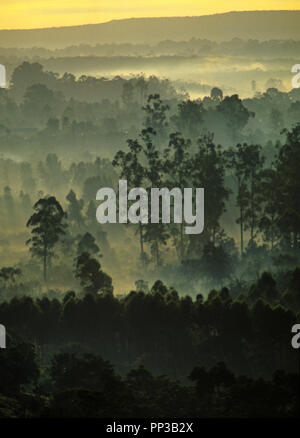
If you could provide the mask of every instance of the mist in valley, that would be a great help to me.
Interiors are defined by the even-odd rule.
[[[180,35],[170,20],[169,36],[165,38],[163,22],[157,24],[159,38],[139,38],[143,29],[135,22],[126,42],[119,38],[97,38],[90,28],[0,32],[0,61],[7,69],[7,87],[0,92],[0,321],[9,327],[13,339],[26,339],[32,373],[24,378],[24,384],[34,400],[37,396],[36,387],[47,400],[41,408],[28,408],[31,416],[56,416],[60,401],[54,397],[71,389],[59,373],[73,364],[109,371],[113,382],[119,381],[109,364],[99,359],[97,355],[112,363],[130,390],[137,396],[135,385],[139,380],[161,382],[173,393],[172,385],[185,385],[183,415],[188,415],[190,405],[195,404],[194,416],[198,415],[218,382],[201,392],[205,373],[222,376],[221,389],[264,384],[271,391],[275,386],[293,400],[288,410],[286,398],[273,408],[282,416],[293,416],[296,411],[295,374],[298,366],[295,353],[289,346],[290,327],[299,319],[300,294],[300,210],[299,206],[300,88],[292,88],[292,66],[299,63],[298,26],[283,26],[276,40],[272,25],[274,18],[266,15],[265,26],[257,24],[257,37],[239,23],[235,32],[227,26],[233,16],[225,17],[224,28],[210,30],[209,23],[200,35],[196,25]],[[107,186],[117,191],[120,179],[128,180],[128,188],[144,187],[149,194],[152,187],[203,187],[205,192],[204,232],[189,236],[183,232],[185,224],[170,223],[98,224],[96,192]],[[23,388],[0,384],[0,393],[18,399]],[[216,389],[216,398],[225,411],[207,407],[207,416],[227,415],[226,405]],[[87,390],[108,391],[103,387],[106,377],[95,383],[78,382]],[[247,400],[242,416],[259,414]],[[167,411],[144,407],[146,413],[164,417]],[[120,412],[113,404],[98,416]],[[79,353],[89,355],[77,363],[74,358]],[[121,415],[130,416],[133,411],[124,409]],[[229,416],[241,412],[231,407]],[[188,387],[193,382],[193,393]]]

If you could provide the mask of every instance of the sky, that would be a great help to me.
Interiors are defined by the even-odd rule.
[[[0,29],[10,29],[33,28],[64,26],[106,22],[115,19],[138,17],[194,16],[226,12],[236,10],[240,11],[247,10],[300,10],[300,0],[186,0],[0,0]]]

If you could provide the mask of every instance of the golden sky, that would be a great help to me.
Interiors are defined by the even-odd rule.
[[[300,0],[178,0],[0,0],[0,29],[51,27],[105,22],[114,19],[137,17],[182,16],[202,15],[225,12],[236,10],[295,10],[300,9]]]

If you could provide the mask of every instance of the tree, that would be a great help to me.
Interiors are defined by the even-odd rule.
[[[22,98],[26,89],[34,84],[53,84],[57,76],[57,74],[50,72],[45,72],[42,65],[38,63],[23,62],[23,63],[16,67],[12,74],[11,80],[11,84],[13,93],[17,98],[18,100]]]
[[[139,92],[140,96],[140,106],[142,107],[144,104],[146,93],[148,88],[148,84],[143,76],[140,76],[137,80],[136,84],[136,88]]]
[[[144,234],[143,235],[144,241],[150,243],[150,248],[154,263],[158,268],[162,263],[162,259],[160,253],[160,245],[166,245],[170,235],[165,225],[161,223],[156,223],[154,224],[150,223],[145,226]]]
[[[278,136],[279,134],[282,130],[284,126],[283,114],[282,113],[278,108],[274,107],[271,110],[269,118],[269,122],[272,134]]]
[[[285,130],[286,138],[285,144],[279,149],[277,159],[275,165],[277,172],[277,179],[278,197],[277,202],[278,220],[278,224],[280,232],[288,246],[296,250],[299,246],[300,238],[300,204],[299,200],[300,186],[299,170],[300,154],[300,124],[297,124],[291,131]]]
[[[23,111],[26,118],[29,118],[33,121],[38,121],[41,123],[46,123],[49,118],[54,117],[56,108],[59,102],[57,93],[50,89],[44,84],[37,83],[30,86],[26,91],[24,95]]]
[[[116,154],[112,163],[114,167],[115,166],[119,167],[121,171],[120,177],[126,180],[128,185],[130,188],[141,187],[145,176],[145,170],[141,162],[141,157],[142,147],[137,140],[127,139],[127,145],[129,149],[129,152],[119,151]],[[140,245],[140,255],[142,263],[145,264],[146,259],[146,255],[144,251],[143,225],[140,220],[138,225]]]
[[[244,144],[243,146],[245,154],[244,160],[245,159],[247,174],[249,180],[248,199],[249,201],[245,207],[244,216],[245,230],[250,229],[250,244],[254,245],[255,232],[258,226],[263,198],[262,187],[262,171],[264,162],[264,158],[261,154],[261,145],[250,145]]]
[[[169,146],[164,151],[164,171],[166,175],[166,180],[167,186],[171,189],[174,187],[181,189],[182,193],[183,193],[185,187],[189,187],[188,183],[190,178],[191,168],[191,161],[189,151],[192,142],[183,138],[180,133],[177,132],[170,134]],[[184,247],[184,224],[182,220],[179,226],[179,258],[181,262],[184,257],[185,248]]]
[[[260,298],[265,299],[269,304],[274,304],[276,300],[278,300],[279,296],[279,292],[276,286],[276,282],[272,277],[271,273],[264,271],[258,281],[252,285],[249,292],[249,297],[254,301]]]
[[[158,188],[163,186],[163,164],[159,150],[156,147],[153,139],[156,134],[156,132],[150,127],[141,131],[141,136],[143,143],[143,152],[146,160],[145,171],[145,177],[148,183],[147,191],[150,195],[151,188]],[[166,245],[169,234],[165,224],[160,222],[158,223],[149,223],[144,226],[144,240],[150,243],[151,247],[151,251],[157,267],[161,264],[161,260],[159,250],[159,245],[161,244]]]
[[[133,85],[130,81],[126,81],[123,85],[122,98],[122,100],[126,108],[127,109],[128,109],[133,105],[134,101],[134,89]]]
[[[60,391],[76,387],[76,388],[100,390],[106,392],[112,391],[112,385],[115,389],[120,384],[120,380],[115,373],[113,367],[109,362],[104,360],[99,356],[91,354],[86,354],[79,356],[75,354],[65,353],[61,353],[54,356],[51,362],[50,374],[52,378],[56,390]]]
[[[82,213],[84,203],[82,199],[78,200],[77,199],[76,195],[73,190],[72,191],[71,189],[66,198],[69,203],[69,204],[67,212],[69,221],[76,223],[78,227],[82,227],[84,223],[84,219]]]
[[[0,361],[0,371],[1,375],[0,388],[0,393],[7,395],[18,395],[21,390],[21,386],[32,383],[36,383],[39,376],[39,369],[36,360],[36,353],[34,345],[31,343],[16,339],[8,335],[7,349],[1,350]]]
[[[84,252],[79,255],[76,260],[75,277],[79,279],[82,287],[87,292],[96,294],[100,291],[105,292],[103,291],[112,292],[113,290],[112,281],[111,277],[102,271],[100,263],[88,253]]]
[[[238,132],[244,128],[248,121],[250,117],[254,117],[254,113],[249,112],[247,108],[243,105],[242,101],[237,94],[230,96],[226,96],[218,105],[217,109],[223,116],[226,124],[233,140],[236,141],[238,136]]]
[[[210,95],[211,99],[216,102],[218,102],[222,101],[223,97],[223,93],[221,89],[217,87],[213,87],[211,90]]]
[[[263,201],[263,208],[258,225],[259,229],[265,242],[270,242],[272,251],[279,239],[280,235],[278,228],[278,218],[279,214],[278,207],[278,194],[279,192],[277,184],[277,173],[275,169],[264,169],[261,174],[262,179],[260,185],[261,183],[261,190]]]
[[[168,125],[167,117],[167,113],[169,109],[169,104],[164,104],[161,99],[159,94],[150,94],[147,99],[147,104],[143,109],[145,112],[145,125],[146,129],[151,128],[156,132],[157,146],[160,147],[162,142],[165,138],[166,134],[166,129]]]
[[[85,252],[90,254],[91,255],[98,255],[99,258],[99,251],[100,251],[99,247],[96,242],[94,236],[88,232],[87,231],[84,235],[80,236],[77,237],[78,241],[77,251],[78,255],[79,255]]]
[[[60,188],[68,182],[68,174],[63,168],[62,162],[58,159],[57,155],[53,153],[49,153],[46,158],[45,163],[41,162],[39,163],[38,168],[39,173],[40,177],[44,184],[50,192],[59,190]]]
[[[49,260],[53,255],[53,249],[59,240],[65,233],[66,224],[63,222],[66,217],[66,215],[60,204],[53,195],[48,197],[42,198],[34,204],[35,213],[30,218],[27,223],[27,227],[32,227],[31,233],[32,237],[25,243],[30,245],[30,251],[32,255],[43,259],[43,270],[44,280],[46,283],[47,277],[47,265]]]
[[[249,149],[247,143],[243,144],[245,145],[237,144],[235,148],[231,148],[225,153],[226,163],[227,167],[232,170],[237,182],[237,195],[236,202],[239,209],[239,217],[236,222],[240,224],[240,241],[241,255],[243,255],[244,249],[244,238],[245,216],[245,212],[248,206],[250,197],[248,188],[247,184],[251,170],[249,164],[248,160],[249,156]],[[249,209],[248,212],[249,215]]]
[[[198,149],[192,160],[192,179],[195,187],[205,187],[205,214],[206,230],[209,234],[209,238],[214,244],[216,237],[216,233],[219,228],[219,223],[221,216],[225,210],[225,202],[228,198],[229,194],[229,190],[225,186],[224,182],[225,170],[225,163],[223,154],[220,146],[216,146],[213,141],[213,134],[205,135],[197,140]]]
[[[177,128],[181,133],[189,138],[195,138],[200,135],[201,130],[203,127],[203,116],[205,111],[201,102],[190,100],[181,102],[178,106],[178,112],[172,119]]]
[[[22,272],[19,268],[9,267],[4,267],[0,269],[0,277],[5,283],[8,282],[15,283],[16,279],[16,277],[18,277],[20,276]]]
[[[199,269],[201,273],[211,279],[216,283],[218,283],[229,277],[232,273],[232,261],[230,255],[224,249],[221,245],[215,246],[212,242],[208,242],[204,247]]]

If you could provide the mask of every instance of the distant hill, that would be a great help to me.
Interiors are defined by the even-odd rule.
[[[106,43],[152,43],[167,39],[176,41],[194,38],[205,38],[213,40],[227,40],[237,37],[241,38],[265,40],[274,39],[291,39],[300,40],[300,11],[269,11],[233,12],[195,17],[149,18],[136,18],[120,20],[114,20],[106,23],[67,27],[27,30],[0,30],[0,47],[31,47],[36,46],[49,48],[64,47],[72,45]]]

